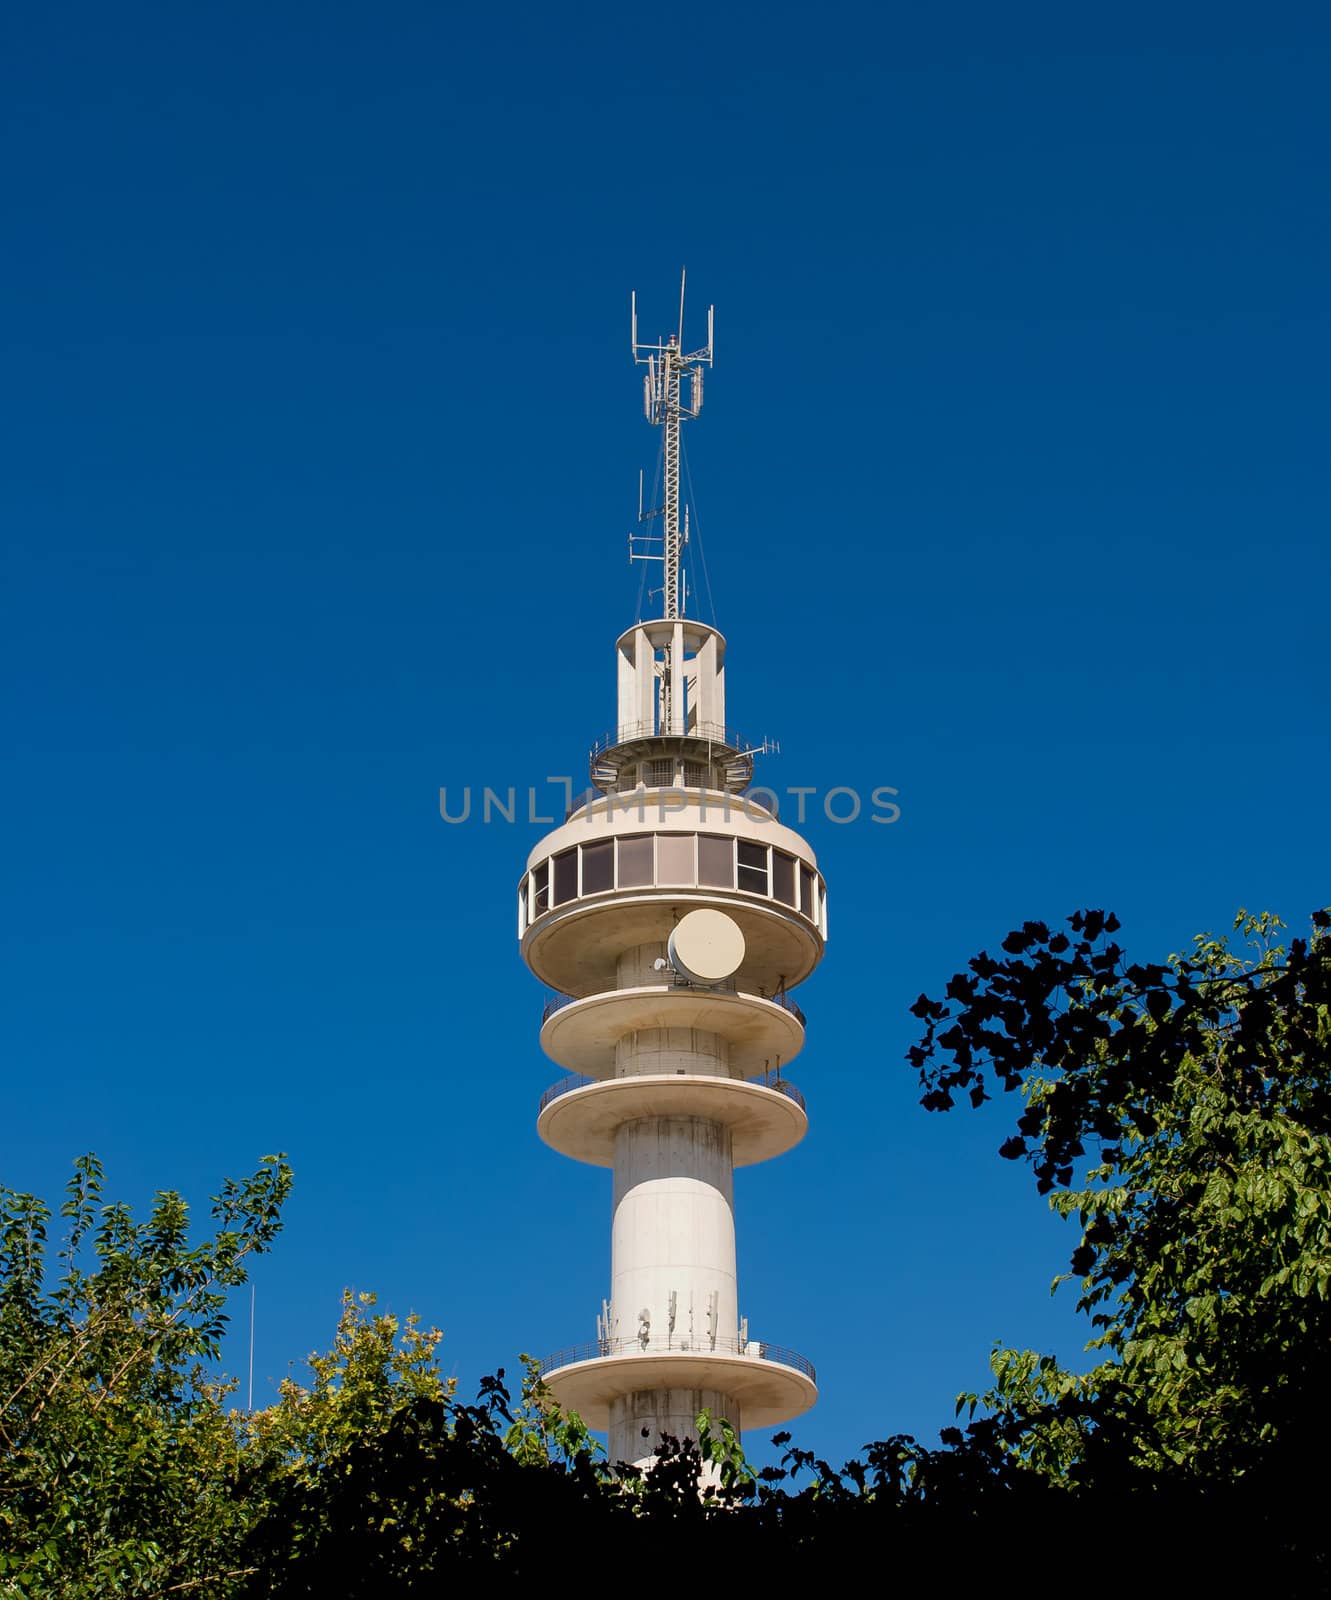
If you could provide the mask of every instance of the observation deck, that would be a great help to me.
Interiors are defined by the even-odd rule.
[[[827,891],[809,844],[757,804],[719,791],[690,792],[644,789],[629,795],[599,797],[537,843],[518,888],[517,927],[525,961],[551,988],[581,997],[615,988],[618,961],[624,949],[664,940],[683,913],[707,905],[725,911],[741,928],[746,946],[744,962],[734,976],[738,990],[761,995],[796,986],[813,970],[822,956],[827,928]]]

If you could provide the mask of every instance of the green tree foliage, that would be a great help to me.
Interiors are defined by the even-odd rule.
[[[1207,936],[1161,964],[1131,965],[1114,942],[1115,918],[1082,911],[1063,933],[1029,922],[950,981],[943,999],[916,1002],[925,1035],[911,1053],[930,1109],[983,1103],[996,1082],[1021,1102],[1004,1156],[1030,1161],[1039,1191],[1080,1229],[1071,1268],[1092,1326],[1093,1369],[1080,1374],[1035,1351],[999,1350],[989,1393],[961,1397],[962,1425],[944,1428],[937,1449],[894,1435],[838,1468],[777,1435],[781,1464],[755,1471],[728,1420],[701,1414],[695,1441],[662,1440],[648,1472],[609,1462],[577,1417],[561,1415],[528,1358],[516,1399],[499,1372],[465,1405],[438,1367],[439,1332],[380,1311],[371,1295],[347,1295],[331,1348],[253,1415],[230,1408],[231,1387],[214,1381],[227,1295],[244,1281],[249,1257],[273,1243],[291,1176],[279,1157],[215,1198],[212,1236],[194,1244],[181,1197],[160,1193],[145,1222],[103,1198],[95,1159],[78,1161],[62,1214],[66,1238],[54,1256],[46,1246],[50,1212],[35,1198],[0,1190],[0,1598],[32,1600],[198,1595],[214,1600],[391,1600],[501,1579],[559,1587],[601,1573],[792,1584],[883,1564],[946,1595],[1029,1567],[1029,1581],[1104,1550],[1139,1594],[1258,1581],[1282,1596],[1325,1593],[1331,1540],[1320,1527],[1331,1331],[1331,917],[1317,913],[1310,938],[1281,943],[1275,918],[1239,916],[1243,948]]]
[[[922,995],[913,1010],[927,1027],[912,1055],[929,1109],[948,1110],[961,1098],[980,1105],[994,1079],[1024,1103],[1002,1155],[1028,1161],[1054,1209],[1081,1227],[1069,1274],[1081,1281],[1080,1307],[1092,1316],[1099,1365],[1081,1377],[1032,1352],[1000,1351],[994,1359],[994,1389],[966,1403],[989,1413],[981,1430],[1020,1462],[1060,1483],[1105,1485],[1125,1481],[1266,1484],[1272,1505],[1302,1496],[1309,1468],[1328,1444],[1331,1329],[1331,915],[1315,913],[1310,937],[1279,944],[1279,920],[1239,913],[1240,952],[1223,939],[1199,936],[1192,951],[1157,964],[1131,964],[1111,937],[1120,927],[1113,915],[1085,911],[1069,918],[1070,934],[1030,921],[1004,939],[1002,957],[977,956],[936,1001]]]
[[[476,1405],[462,1404],[435,1364],[438,1331],[423,1333],[411,1317],[401,1329],[394,1318],[375,1312],[373,1296],[346,1297],[334,1349],[311,1359],[312,1383],[285,1382],[276,1405],[246,1421],[247,1497],[264,1508],[245,1540],[246,1595],[286,1600],[299,1596],[371,1597],[438,1593],[438,1584],[465,1575],[548,1576],[551,1547],[567,1538],[602,1538],[613,1548],[616,1528],[632,1519],[633,1497],[619,1493],[602,1453],[578,1418],[558,1413],[528,1358],[522,1394],[515,1406],[500,1373],[483,1381]]]
[[[311,1360],[314,1382],[307,1388],[287,1383],[276,1406],[250,1420],[250,1438],[264,1456],[258,1483],[246,1491],[266,1508],[247,1537],[245,1597],[279,1600],[335,1595],[345,1600],[439,1594],[448,1582],[502,1578],[549,1584],[552,1572],[580,1573],[593,1551],[598,1562],[654,1565],[704,1553],[721,1510],[741,1504],[745,1492],[711,1479],[753,1479],[730,1425],[705,1418],[700,1445],[665,1440],[651,1471],[611,1466],[577,1415],[562,1415],[527,1356],[520,1396],[514,1401],[500,1373],[483,1381],[476,1405],[461,1404],[433,1365],[435,1334],[422,1335],[410,1324],[396,1347],[394,1319],[374,1315],[372,1296],[346,1300],[334,1352]]]
[[[213,1202],[214,1234],[201,1244],[190,1244],[188,1207],[177,1193],[162,1191],[141,1223],[123,1203],[101,1204],[103,1169],[92,1155],[78,1160],[61,1213],[68,1231],[57,1258],[48,1255],[49,1209],[34,1197],[0,1189],[0,1582],[10,1593],[51,1595],[66,1600],[157,1593],[212,1593],[222,1583],[247,1507],[228,1491],[239,1467],[238,1441],[221,1404],[226,1391],[208,1377],[209,1365],[218,1359],[228,1293],[245,1280],[248,1258],[271,1246],[291,1181],[282,1159],[270,1158],[245,1182],[228,1181]]]

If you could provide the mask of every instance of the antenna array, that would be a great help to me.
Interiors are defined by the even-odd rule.
[[[664,521],[659,550],[653,548],[658,536],[638,534],[630,539],[630,559],[662,560],[664,565],[664,618],[673,620],[683,614],[680,563],[682,545],[687,536],[687,517],[681,527],[680,490],[680,432],[683,419],[697,418],[703,403],[703,368],[713,366],[713,308],[709,306],[707,345],[689,353],[683,351],[683,335],[686,274],[682,270],[678,332],[650,344],[639,342],[635,292],[631,297],[631,347],[635,363],[644,366],[644,409],[647,421],[663,429],[663,505],[644,514],[640,495],[639,523],[661,517]],[[683,400],[684,378],[688,378],[688,402]],[[646,548],[634,548],[640,541]]]

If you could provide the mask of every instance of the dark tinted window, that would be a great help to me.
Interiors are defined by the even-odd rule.
[[[734,842],[730,837],[700,835],[698,840],[699,858],[699,881],[701,885],[731,888],[735,887]]]
[[[765,895],[769,894],[768,869],[768,847],[750,841],[740,840],[737,847],[738,861],[738,888]]]
[[[613,889],[614,857],[614,845],[612,840],[606,840],[581,846],[582,866],[582,892],[584,896]]]
[[[814,875],[810,869],[801,864],[799,871],[801,895],[800,902],[800,909],[810,920],[815,920],[814,891]]]
[[[658,884],[692,885],[695,881],[694,872],[694,837],[690,835],[658,835],[657,842]]]
[[[533,916],[539,916],[550,908],[549,893],[549,862],[543,862],[533,871]]]
[[[555,856],[552,861],[554,882],[553,905],[558,906],[577,897],[577,849],[571,849]]]
[[[795,886],[795,859],[782,852],[774,850],[772,860],[773,887],[772,892],[775,898],[792,907],[796,905]]]
[[[621,887],[646,886],[653,884],[653,837],[649,835],[620,837],[617,842],[618,856],[618,882]]]

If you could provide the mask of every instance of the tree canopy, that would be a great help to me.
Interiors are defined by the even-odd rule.
[[[994,1081],[1022,1102],[1002,1155],[1030,1162],[1039,1190],[1081,1230],[1069,1264],[1104,1360],[1077,1378],[1048,1358],[1007,1350],[995,1360],[996,1388],[980,1402],[1004,1420],[1014,1452],[1054,1476],[1088,1484],[1133,1473],[1214,1482],[1256,1474],[1292,1494],[1327,1439],[1327,1382],[1331,1369],[1331,916],[1316,912],[1310,936],[1278,944],[1279,920],[1239,913],[1242,952],[1209,935],[1161,963],[1130,963],[1114,939],[1117,918],[1093,910],[1070,917],[1068,934],[1031,921],[1006,937],[998,958],[982,952],[949,981],[942,1001],[921,996],[913,1009],[926,1028],[911,1054],[930,1110],[984,1102]]]
[[[1000,1153],[1030,1163],[1037,1191],[1078,1231],[1069,1271],[1092,1329],[1089,1372],[1037,1351],[997,1350],[988,1392],[964,1395],[935,1447],[890,1434],[838,1468],[780,1434],[781,1465],[754,1470],[726,1419],[701,1415],[695,1441],[663,1439],[648,1473],[610,1462],[577,1417],[561,1415],[528,1361],[515,1397],[500,1369],[467,1404],[438,1368],[440,1333],[348,1293],[330,1348],[262,1410],[242,1412],[216,1371],[228,1297],[245,1281],[251,1257],[274,1246],[292,1174],[278,1155],[213,1198],[211,1231],[195,1242],[185,1200],[162,1191],[142,1221],[104,1195],[96,1158],[76,1161],[53,1251],[50,1209],[32,1196],[0,1189],[0,1597],[212,1596],[222,1600],[435,1595],[463,1576],[586,1581],[586,1565],[804,1581],[848,1560],[923,1574],[941,1590],[1099,1554],[1125,1565],[1143,1594],[1169,1583],[1261,1579],[1285,1595],[1325,1592],[1331,1541],[1322,1531],[1320,1494],[1331,1333],[1331,916],[1317,912],[1309,935],[1283,943],[1277,918],[1239,914],[1240,947],[1207,935],[1159,963],[1129,962],[1113,914],[1081,910],[1060,931],[1029,921],[913,1008],[924,1032],[909,1054],[927,1109],[941,1112],[1011,1093],[1016,1116]]]
[[[60,1214],[67,1230],[58,1256],[48,1250],[49,1207],[33,1196],[0,1189],[0,1579],[11,1592],[87,1598],[157,1592],[166,1573],[178,1592],[215,1590],[226,1581],[228,1554],[251,1509],[230,1491],[239,1469],[241,1439],[223,1404],[230,1388],[209,1375],[219,1356],[228,1293],[246,1280],[248,1257],[271,1248],[292,1179],[281,1157],[268,1157],[247,1181],[225,1183],[212,1203],[214,1233],[199,1245],[189,1240],[189,1209],[178,1193],[160,1191],[147,1218],[137,1223],[123,1202],[102,1202],[103,1171],[95,1156],[78,1159]]]

